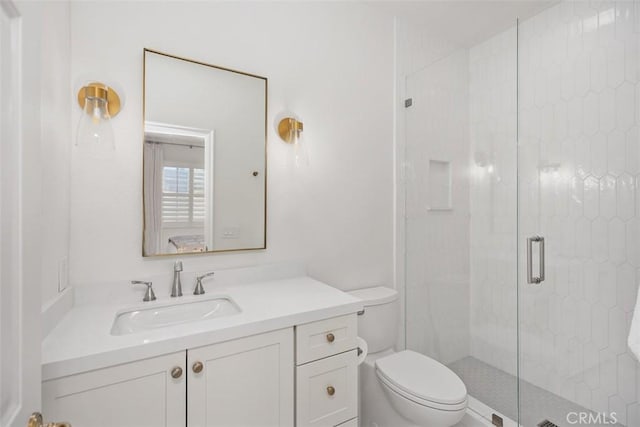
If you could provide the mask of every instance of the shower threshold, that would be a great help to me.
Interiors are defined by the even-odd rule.
[[[492,415],[496,414],[503,419],[503,427],[516,427],[518,402],[516,393],[518,382],[516,377],[481,361],[473,357],[466,357],[448,365],[463,381],[467,388],[469,396],[469,410],[468,415],[478,415],[489,422],[485,425],[491,426]],[[546,420],[560,427],[572,427],[577,424],[568,415],[574,413],[591,413],[593,412],[579,405],[525,381],[520,381],[520,392],[524,397],[525,405],[521,410],[521,425],[525,427],[537,427]],[[623,427],[623,424],[586,424],[590,427]],[[457,427],[468,427],[464,422],[470,417],[466,417]],[[475,427],[483,424],[468,424],[469,427]]]
[[[518,427],[516,422],[507,417],[495,410],[491,408],[472,396],[468,396],[468,404],[467,411],[463,419],[453,427],[495,427],[496,425],[492,421],[496,415],[500,417],[502,427]]]

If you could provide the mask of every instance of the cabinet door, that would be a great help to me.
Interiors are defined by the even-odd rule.
[[[186,353],[180,352],[47,381],[42,383],[43,412],[47,419],[68,420],[77,426],[106,427],[156,427],[161,426],[174,427],[186,425]],[[181,374],[178,378],[173,378],[171,373],[174,368],[182,369]]]
[[[188,413],[187,418],[189,427],[236,426],[248,427],[293,426],[294,420],[294,375],[293,328],[281,330],[189,350],[187,351],[188,377],[187,397],[188,401]]]

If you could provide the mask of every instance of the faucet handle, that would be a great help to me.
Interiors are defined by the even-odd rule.
[[[182,261],[178,260],[179,261],[175,261],[174,266],[174,272],[179,272],[183,271],[183,268]]]
[[[216,273],[212,272],[210,272],[196,277],[196,285],[194,291],[194,295],[200,295],[205,293],[205,291],[203,287],[202,282],[203,279],[214,275]]]
[[[130,283],[134,285],[138,284],[142,284],[147,286],[147,290],[146,291],[143,300],[145,302],[157,300],[153,290],[151,281],[143,281],[135,280]]]

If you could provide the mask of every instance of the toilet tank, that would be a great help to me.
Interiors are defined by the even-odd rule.
[[[348,292],[352,295],[364,301],[364,313],[358,316],[358,335],[367,342],[369,354],[375,353],[392,348],[395,344],[398,331],[398,314],[399,310],[398,301],[398,293],[393,289],[385,287],[371,287]]]

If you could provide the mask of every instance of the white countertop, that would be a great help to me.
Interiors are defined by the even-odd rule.
[[[323,319],[357,312],[363,308],[361,301],[344,292],[308,277],[295,277],[247,284],[238,284],[227,286],[216,285],[207,287],[207,293],[201,296],[186,295],[177,299],[159,294],[156,301],[144,303],[139,300],[126,303],[109,301],[98,303],[77,305],[68,312],[42,343],[42,381],[86,371],[156,356],[293,326]],[[116,313],[126,310],[180,302],[199,301],[217,296],[229,296],[240,308],[242,312],[230,316],[186,323],[149,331],[117,336],[110,334]]]

